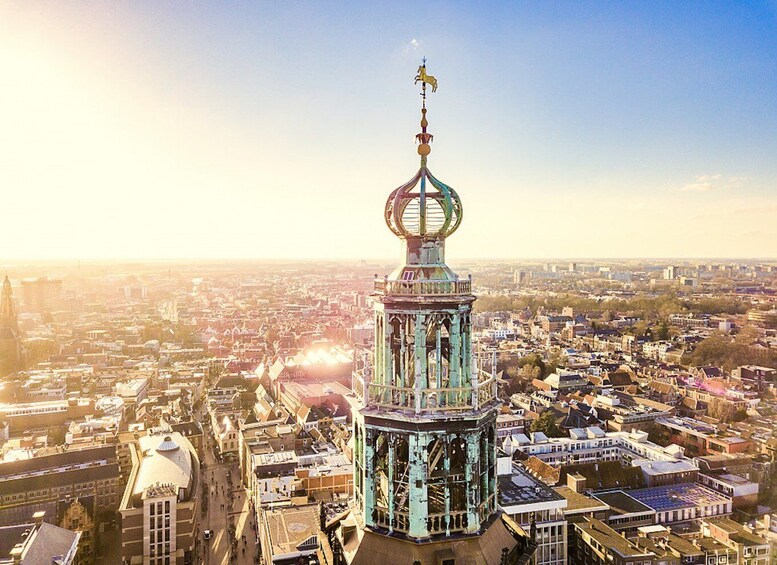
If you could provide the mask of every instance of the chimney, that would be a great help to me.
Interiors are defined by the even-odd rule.
[[[33,514],[33,519],[36,526],[39,527],[42,523],[46,514],[45,511],[38,511]]]
[[[586,478],[582,475],[578,473],[568,473],[567,476],[567,486],[572,490],[577,493],[581,493],[582,494],[586,487]]]

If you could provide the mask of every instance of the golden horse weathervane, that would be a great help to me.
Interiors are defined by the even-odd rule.
[[[415,83],[421,82],[425,84],[429,84],[431,86],[432,92],[436,92],[437,88],[437,80],[434,76],[426,74],[425,62],[424,58],[423,65],[419,66],[417,74],[415,78]]]
[[[422,106],[421,110],[422,116],[421,123],[422,131],[415,136],[419,144],[418,148],[418,152],[421,157],[422,168],[426,166],[426,160],[431,150],[430,144],[433,139],[433,135],[427,132],[428,121],[426,115],[427,111],[426,106],[426,84],[430,85],[434,93],[437,88],[437,80],[434,76],[426,74],[426,60],[424,57],[415,78],[415,84],[422,82]]]

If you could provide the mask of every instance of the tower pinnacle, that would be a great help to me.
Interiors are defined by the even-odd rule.
[[[421,82],[422,86],[422,107],[421,111],[422,115],[421,122],[422,131],[415,136],[419,144],[417,150],[421,158],[421,166],[426,167],[426,157],[430,154],[431,150],[430,144],[433,140],[433,136],[427,132],[428,121],[426,115],[427,111],[426,106],[426,88],[428,83],[432,88],[432,92],[436,92],[437,88],[437,80],[434,76],[426,74],[426,58],[424,57],[415,78],[415,83]]]
[[[385,219],[389,228],[412,248],[416,248],[421,244],[437,246],[440,250],[435,259],[424,261],[437,263],[442,261],[442,246],[446,237],[456,231],[460,224],[462,216],[462,207],[460,199],[453,189],[436,178],[427,167],[427,158],[431,151],[432,134],[427,131],[428,125],[426,102],[427,85],[431,86],[431,91],[435,92],[437,88],[437,78],[426,73],[425,58],[417,73],[415,83],[421,82],[422,86],[421,132],[416,135],[416,139],[419,144],[417,150],[421,158],[420,168],[413,178],[390,194],[385,206]]]

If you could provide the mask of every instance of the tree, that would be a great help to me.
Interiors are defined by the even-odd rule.
[[[479,297],[474,306],[474,310],[477,312],[490,312],[513,311],[520,309],[516,301],[505,295],[484,295]]]
[[[524,392],[535,378],[540,378],[544,365],[541,359],[538,355],[532,355],[521,358],[507,353],[501,353],[498,359],[497,370],[503,373],[503,377],[507,382],[504,389],[504,393],[508,396],[520,392]]]
[[[508,377],[508,386],[507,390],[508,394],[522,393],[526,391],[533,380],[539,378],[541,374],[540,369],[535,365],[527,364],[520,367],[512,367],[505,373]]]
[[[275,327],[270,327],[267,331],[265,335],[265,341],[268,346],[272,347],[275,342],[279,339],[280,335],[278,331]]]
[[[633,335],[639,337],[645,335],[649,327],[645,320],[639,320],[633,324],[627,331]]]
[[[559,351],[554,351],[550,356],[548,362],[543,370],[543,378],[544,378],[557,371],[558,367],[565,365],[566,361],[566,357]]]
[[[735,405],[730,401],[726,399],[717,397],[713,397],[708,404],[707,411],[708,416],[724,422],[730,421],[733,417],[735,413]]]
[[[734,412],[734,413],[730,419],[734,422],[740,422],[744,421],[748,419],[748,414],[746,409],[739,409]]]
[[[656,339],[660,341],[664,341],[670,339],[670,332],[669,327],[666,320],[662,320],[655,333]]]
[[[753,364],[768,367],[777,368],[777,351],[761,349],[751,346],[755,338],[750,331],[743,330],[733,341],[730,337],[721,335],[714,335],[699,342],[693,351],[682,359],[684,363],[693,366],[705,366],[709,365],[718,366],[728,371],[743,365]]]
[[[243,410],[252,410],[256,402],[256,396],[254,392],[247,391],[249,392],[242,392],[240,395],[240,408]]]
[[[541,432],[550,437],[562,437],[564,434],[562,429],[556,422],[554,413],[550,410],[546,410],[541,413],[537,419],[533,421],[530,427],[530,431],[535,432]]]
[[[519,366],[523,367],[527,365],[538,367],[539,369],[540,378],[543,378],[551,373],[547,372],[547,367],[542,358],[539,354],[532,354],[519,359]]]
[[[737,344],[746,345],[752,345],[758,340],[759,336],[759,331],[754,327],[750,326],[746,326],[739,331],[736,335],[733,341]]]
[[[65,444],[66,434],[66,428],[63,426],[49,426],[47,429],[48,442],[50,446],[57,446]]]

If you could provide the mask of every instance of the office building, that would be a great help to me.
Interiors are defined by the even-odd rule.
[[[45,278],[36,278],[38,279],[23,280],[21,284],[22,288],[22,294],[25,311],[35,313],[51,312],[61,307],[62,303],[62,281]]]
[[[121,557],[124,564],[181,565],[193,563],[198,517],[199,462],[194,447],[180,432],[150,434],[139,438],[137,448],[132,443],[133,468],[119,510],[121,518]]]

